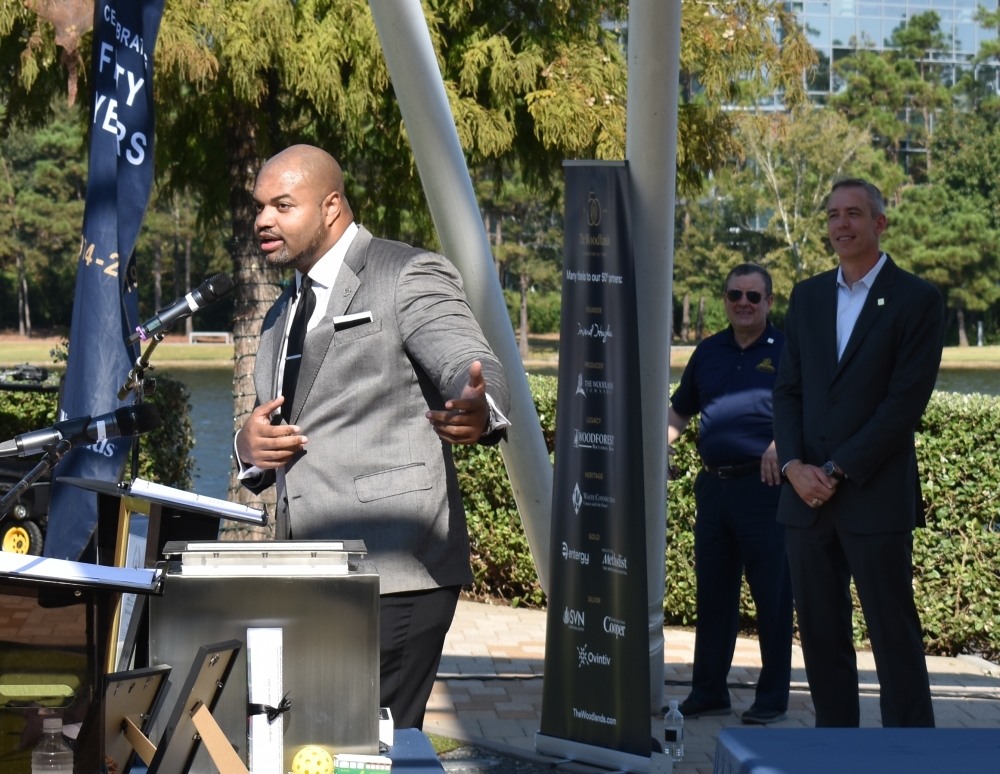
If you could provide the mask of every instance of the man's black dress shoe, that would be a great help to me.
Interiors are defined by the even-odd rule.
[[[786,719],[786,712],[781,710],[774,709],[760,708],[753,706],[742,714],[741,719],[742,723],[749,724],[766,725],[766,724],[780,721]]]
[[[686,700],[679,705],[678,709],[685,718],[695,718],[703,716],[722,716],[732,714],[731,705],[697,703]]]

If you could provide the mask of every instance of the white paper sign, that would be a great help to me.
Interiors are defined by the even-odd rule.
[[[283,630],[279,628],[247,628],[247,659],[249,703],[278,707],[283,697],[282,665],[283,661]],[[283,731],[284,719],[281,715],[270,724],[265,713],[249,717],[248,728],[249,769],[252,774],[281,774],[283,759]]]

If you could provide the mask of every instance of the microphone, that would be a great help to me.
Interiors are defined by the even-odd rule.
[[[158,428],[162,423],[159,411],[154,404],[144,403],[120,408],[112,412],[95,417],[85,416],[56,423],[52,427],[23,434],[0,444],[0,457],[25,456],[44,452],[46,447],[65,439],[75,446],[83,441],[88,444],[107,439],[142,434]]]
[[[226,273],[219,273],[205,280],[196,289],[157,312],[154,316],[136,328],[134,333],[126,339],[126,343],[131,346],[140,340],[145,341],[158,333],[164,332],[179,321],[184,319],[220,298],[234,288],[234,282]]]

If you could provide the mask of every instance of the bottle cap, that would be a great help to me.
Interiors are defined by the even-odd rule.
[[[43,718],[43,731],[61,731],[63,726],[63,722],[61,718]]]
[[[678,700],[670,700],[669,703],[669,709],[674,710],[678,709]]]

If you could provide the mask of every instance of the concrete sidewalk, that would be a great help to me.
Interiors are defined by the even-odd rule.
[[[460,601],[425,717],[424,731],[543,762],[552,760],[534,754],[534,735],[539,729],[542,695],[546,616],[545,612]],[[937,726],[1000,728],[1000,668],[982,659],[961,656],[957,658],[927,657]],[[722,728],[741,725],[737,715],[750,706],[760,665],[757,641],[740,638],[737,645],[729,683],[749,687],[731,689],[734,715],[685,720],[685,760],[675,768],[688,772],[711,773],[717,735]],[[665,629],[665,700],[685,698],[691,676],[694,642],[694,631]],[[770,727],[813,727],[814,711],[807,688],[801,652],[796,645],[793,650],[792,692],[787,720]],[[877,677],[870,652],[858,652],[863,727],[880,727]]]

